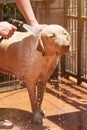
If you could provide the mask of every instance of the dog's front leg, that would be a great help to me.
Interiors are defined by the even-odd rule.
[[[37,100],[40,110],[41,115],[44,117],[45,113],[41,108],[42,103],[44,95],[44,92],[46,84],[44,81],[41,81],[37,83]]]
[[[40,107],[41,102],[40,105],[37,100],[37,94],[36,89],[37,91],[36,84],[30,83],[30,81],[27,85],[26,83],[29,94],[31,105],[33,113],[33,119],[35,124],[43,124],[43,117]]]

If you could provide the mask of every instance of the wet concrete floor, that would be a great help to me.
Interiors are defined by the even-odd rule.
[[[13,91],[8,92],[0,93],[0,118],[4,118],[9,120],[13,122],[15,124],[12,130],[87,130],[87,84],[83,84],[79,86],[76,85],[75,81],[72,81],[70,78],[69,80],[62,78],[61,81],[61,83],[56,80],[52,80],[51,83],[47,83],[47,86],[43,102],[42,106],[46,113],[44,124],[41,126],[37,126],[32,123],[32,114],[30,105],[30,101],[28,97],[27,89],[25,88]]]

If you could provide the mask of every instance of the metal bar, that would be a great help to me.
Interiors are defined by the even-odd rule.
[[[61,75],[62,77],[65,76],[65,56],[62,56],[61,59]]]
[[[69,71],[65,71],[66,73],[66,75],[72,76],[76,78],[78,78],[77,75]]]
[[[77,78],[77,84],[79,84],[83,81],[87,82],[87,59],[86,61],[87,57],[87,43],[86,45],[87,40],[86,40],[87,35],[87,31],[86,31],[87,29],[87,4],[86,0],[82,1],[83,0],[75,0],[77,1],[70,0],[66,0],[64,1],[65,9],[65,16],[64,14],[65,18],[65,27],[68,27],[69,31],[70,35],[71,33],[72,44],[72,48],[71,57],[68,58],[68,63],[66,60],[65,73],[65,74],[69,76],[69,75],[74,77]],[[75,53],[75,58],[74,58],[73,54]],[[74,63],[73,59],[74,60],[75,60],[75,65]],[[86,24],[86,25],[84,25],[84,21]]]
[[[50,0],[46,0],[45,2],[45,6],[46,10],[45,11],[46,23],[49,24],[51,22],[49,21],[50,15]]]
[[[61,75],[62,77],[65,76],[65,56],[62,56],[61,59],[60,63],[61,61]],[[67,5],[67,0],[64,0],[64,13],[65,11],[64,16],[64,27],[67,28],[67,18],[66,20],[67,14],[68,12],[66,11],[68,11],[66,7]]]
[[[15,1],[13,0],[0,0],[0,3],[13,3]]]
[[[13,0],[0,0],[0,3],[13,3],[15,1]],[[40,2],[41,1],[41,2],[46,0],[29,0],[32,2],[32,1],[36,1]]]
[[[81,18],[81,0],[78,0],[78,8],[77,6],[78,12],[78,41],[77,46],[78,50],[77,55],[77,76],[78,80],[77,78],[77,84],[80,84],[81,82],[81,47],[82,37],[83,29],[82,25],[83,27],[82,23],[83,25]]]

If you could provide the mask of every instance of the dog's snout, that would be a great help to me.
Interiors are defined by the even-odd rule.
[[[70,37],[71,36],[67,35],[66,40],[69,41],[70,41]]]
[[[67,45],[66,48],[68,51],[70,46],[68,45]]]
[[[63,45],[62,48],[65,49],[69,49],[70,46],[68,45]]]
[[[62,48],[63,51],[69,53],[70,51],[70,46],[68,45],[63,45]]]
[[[67,41],[70,41],[70,37],[69,33],[64,30],[64,36],[65,36]]]

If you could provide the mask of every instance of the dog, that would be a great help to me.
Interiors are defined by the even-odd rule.
[[[37,37],[34,36],[31,31],[29,32],[15,32],[13,36],[7,40],[5,39],[4,38],[0,44],[0,72],[6,73],[11,75],[15,75],[20,81],[24,82],[29,94],[33,116],[34,123],[39,124],[43,124],[44,112],[41,107],[42,102],[44,94],[44,90],[47,82],[49,78],[53,72],[61,56],[66,54],[69,53],[70,45],[70,36],[69,34],[62,26],[58,25],[47,25],[46,27],[42,29],[42,30],[37,36]]]

